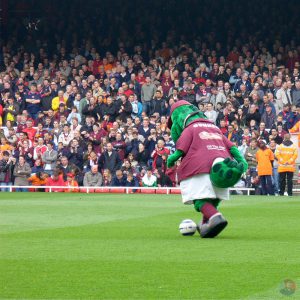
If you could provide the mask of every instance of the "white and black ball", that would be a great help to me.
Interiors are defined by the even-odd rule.
[[[193,220],[189,219],[185,219],[180,223],[179,228],[180,233],[184,236],[189,236],[194,235],[197,229],[197,225],[196,224]]]

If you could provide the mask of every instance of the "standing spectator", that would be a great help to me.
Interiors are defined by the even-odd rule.
[[[146,75],[145,82],[142,86],[141,91],[141,98],[143,106],[143,112],[145,112],[149,117],[149,115],[151,111],[151,101],[156,91],[156,86],[152,83],[151,82],[151,77]]]
[[[52,175],[53,171],[56,167],[57,157],[57,151],[53,149],[53,144],[52,142],[48,142],[47,145],[47,149],[42,155],[42,160],[44,164],[44,170],[50,175]]]
[[[28,119],[26,122],[26,126],[23,130],[24,134],[25,132],[32,143],[34,139],[36,134],[36,129],[33,128],[33,119]]]
[[[107,145],[107,149],[102,153],[99,159],[99,165],[102,170],[107,169],[112,173],[121,168],[122,162],[117,151],[113,150],[113,147],[111,143],[108,143]]]
[[[297,148],[290,139],[290,134],[285,134],[284,137],[283,143],[277,147],[275,154],[278,160],[278,167],[280,191],[280,196],[284,195],[286,184],[287,180],[287,188],[288,196],[292,196],[293,182],[293,175],[295,171],[295,164],[298,154]]]
[[[276,143],[274,139],[270,140],[269,147],[272,152],[273,152],[274,156],[273,168],[272,175],[274,187],[275,196],[278,196],[279,192],[279,182],[278,165],[278,160],[275,154],[277,148],[277,144]]]
[[[2,159],[0,161],[0,185],[3,186],[11,186],[12,184],[12,178],[14,165],[16,161],[16,159],[10,155],[8,151],[3,151],[2,155]],[[9,191],[9,188],[1,188],[1,191],[4,192]]]
[[[292,104],[298,106],[296,105],[300,105],[300,82],[299,78],[296,82],[295,80],[295,87],[292,91],[291,93],[292,97]]]
[[[9,121],[10,121],[14,123],[19,112],[19,106],[17,102],[15,102],[13,97],[11,96],[9,96],[5,105],[3,109],[3,123]]]
[[[264,122],[265,124],[265,128],[267,129],[271,129],[275,121],[275,116],[273,112],[272,111],[272,107],[270,105],[266,105],[266,108],[264,112],[261,117],[261,122]]]
[[[215,124],[216,124],[216,122],[218,114],[214,109],[213,106],[213,104],[209,102],[208,104],[207,102],[207,109],[204,114],[205,114],[206,117]]]
[[[73,140],[74,136],[71,131],[68,124],[65,124],[63,127],[63,132],[59,135],[58,139],[58,143],[62,143],[64,147],[68,146],[72,140]]]
[[[163,139],[159,139],[155,148],[155,149],[151,155],[151,156],[153,159],[153,163],[152,165],[153,169],[161,168],[163,170],[167,169],[166,168],[166,158],[170,153],[169,149],[165,147],[165,143]]]
[[[67,99],[68,98],[64,97],[64,92],[63,90],[59,90],[58,92],[58,96],[54,97],[52,100],[52,106],[51,106],[53,111],[56,112],[57,112],[60,106],[60,104],[63,104],[63,107],[66,107]]]
[[[127,119],[127,117],[131,116],[132,110],[132,104],[128,101],[126,96],[124,95],[122,95],[116,104],[116,111],[118,112],[120,120],[125,123]]]
[[[151,168],[148,168],[145,175],[142,178],[142,185],[145,187],[157,187],[157,177],[153,175],[152,170]]]
[[[102,184],[103,180],[102,176],[100,172],[98,172],[98,165],[95,165],[91,167],[91,171],[87,172],[84,176],[83,185],[87,187],[100,187]]]
[[[257,140],[252,138],[250,142],[250,146],[247,148],[244,156],[248,164],[248,170],[249,174],[248,181],[248,186],[250,186],[251,180],[251,178],[253,178],[258,175],[257,174],[256,168],[257,169],[256,153],[258,150],[257,144]]]
[[[151,114],[155,114],[156,113],[160,115],[158,116],[164,116],[167,114],[168,104],[165,99],[164,99],[161,91],[160,90],[156,90],[154,98],[153,97],[152,103]]]
[[[300,118],[297,123],[288,131],[291,133],[298,133],[298,146],[300,149]],[[300,104],[299,107],[300,109]]]
[[[269,141],[269,135],[267,129],[266,131],[266,126],[264,122],[261,122],[259,125],[259,139],[264,140],[267,142]]]
[[[259,176],[263,195],[274,195],[274,189],[272,181],[272,166],[274,159],[274,155],[272,151],[268,148],[267,149],[266,142],[262,139],[259,143],[259,149],[256,154],[257,165],[258,175]]]
[[[14,183],[14,185],[19,186],[27,186],[28,184],[28,179],[31,173],[31,169],[30,166],[25,160],[24,156],[19,156],[19,160],[18,163],[16,163],[13,174],[15,178]],[[26,188],[16,188],[16,191],[19,192],[26,192],[29,190]]]
[[[34,147],[33,156],[33,158],[34,160],[41,159],[44,152],[47,151],[47,147],[48,146],[44,145],[44,141],[42,137],[38,138],[38,143],[36,147]]]
[[[37,119],[38,114],[41,109],[40,104],[41,100],[41,96],[40,95],[37,91],[37,87],[36,84],[31,84],[30,89],[30,90],[25,96],[26,108],[29,114],[32,119]]]
[[[121,160],[123,160],[125,156],[126,143],[124,141],[122,137],[122,134],[118,132],[117,134],[116,132],[116,140],[112,142],[113,149],[117,152]]]

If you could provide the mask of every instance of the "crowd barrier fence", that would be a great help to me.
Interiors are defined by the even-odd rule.
[[[101,187],[74,187],[64,186],[66,187],[58,186],[30,186],[32,185],[26,186],[6,186],[2,185],[4,186],[0,186],[1,190],[5,188],[9,190],[9,192],[15,192],[19,188],[24,188],[29,190],[29,192],[34,192],[40,189],[44,189],[48,192],[52,193],[53,192],[64,192],[64,190],[68,190],[69,193],[75,192],[88,193],[86,194],[93,193],[98,193],[129,194],[133,193],[150,194],[165,194],[169,195],[182,193],[179,187],[115,187],[111,186]],[[242,188],[230,188],[229,191],[242,192],[246,192],[246,195],[249,196],[251,192],[256,190],[253,188],[246,188],[240,187]],[[293,192],[299,193],[300,189],[294,187]]]

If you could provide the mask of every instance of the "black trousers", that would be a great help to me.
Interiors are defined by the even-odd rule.
[[[292,196],[293,182],[293,172],[280,172],[279,175],[279,179],[280,195],[283,195],[285,191],[286,183],[287,181],[287,191],[289,196]]]

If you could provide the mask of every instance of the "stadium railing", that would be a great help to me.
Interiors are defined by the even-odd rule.
[[[11,186],[7,186],[0,186],[1,190],[5,188],[9,190],[9,192],[15,192],[19,188],[25,188],[29,190],[28,192],[34,192],[39,189],[47,190],[47,192],[63,192],[67,189],[70,193],[74,192],[89,193],[116,193],[129,194],[133,193],[152,194],[180,194],[180,187],[115,187],[111,186],[103,187],[74,187],[50,186]],[[230,191],[240,192],[244,192],[249,196],[251,192],[255,191],[255,188],[230,188]],[[300,192],[300,188],[294,188],[292,192],[298,193]]]

